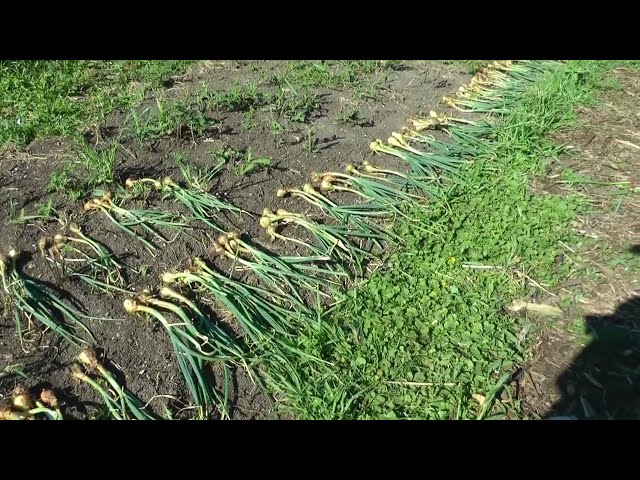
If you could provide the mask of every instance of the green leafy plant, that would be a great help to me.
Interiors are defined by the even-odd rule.
[[[14,201],[10,198],[9,203],[8,222],[11,224],[23,224],[32,221],[41,221],[46,222],[57,219],[57,212],[53,206],[52,200],[48,199],[46,203],[38,203],[35,205],[36,209],[36,214],[28,215],[25,213],[25,209],[23,207],[18,213]]]
[[[267,157],[254,157],[251,151],[251,149],[247,149],[246,154],[246,158],[238,162],[234,166],[234,171],[237,175],[242,176],[247,175],[264,167],[268,167],[271,163],[271,158]]]
[[[0,146],[11,143],[21,146],[26,145],[38,136],[78,135],[88,126],[98,124],[115,109],[129,106],[139,100],[149,88],[160,86],[169,77],[183,72],[194,62],[190,61],[77,61],[0,61],[0,110],[3,114],[0,119]],[[126,87],[138,85],[137,89]]]
[[[75,201],[84,196],[96,187],[113,183],[114,179],[116,159],[120,144],[118,140],[114,140],[95,147],[85,140],[80,140],[77,149],[79,161],[86,171],[78,171],[77,162],[65,163],[53,173],[46,189],[47,193],[61,193],[71,200]]]
[[[175,100],[168,100],[163,97],[157,97],[154,108],[148,107],[141,110],[133,109],[130,114],[130,126],[129,130],[134,138],[142,145],[146,142],[156,140],[160,138],[174,136],[178,138],[188,138],[195,139],[203,136],[207,130],[215,125],[215,121],[205,115],[207,104],[206,95],[196,94]]]

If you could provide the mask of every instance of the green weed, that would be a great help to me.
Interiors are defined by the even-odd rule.
[[[340,123],[345,124],[349,124],[358,126],[363,127],[369,127],[373,125],[373,121],[370,119],[362,117],[360,113],[356,108],[350,107],[345,108],[344,105],[341,109],[340,113],[336,119]]]
[[[267,157],[254,157],[251,151],[251,149],[247,149],[245,158],[235,164],[234,169],[236,175],[242,176],[247,175],[257,170],[261,169],[270,165],[271,163],[271,158]]]
[[[315,127],[308,127],[305,137],[305,143],[307,150],[309,154],[318,153],[319,151],[318,146],[317,148],[318,140],[315,134],[317,133]]]
[[[115,167],[118,151],[120,147],[118,140],[113,140],[94,147],[89,143],[82,140],[77,148],[78,160],[74,162],[66,163],[57,169],[52,175],[46,188],[46,193],[61,193],[71,200],[74,201],[86,195],[97,186],[110,184],[114,182]],[[78,169],[78,164],[85,168],[83,172]]]
[[[237,83],[233,85],[227,90],[216,91],[209,97],[209,106],[215,110],[234,111],[246,111],[260,107],[267,103],[267,97],[263,94],[259,93],[255,81],[244,86]]]
[[[0,61],[0,146],[10,142],[19,146],[28,144],[38,135],[76,135],[87,125],[100,123],[113,109],[125,107],[139,101],[146,91],[159,85],[170,76],[184,72],[192,62],[188,61]]]
[[[14,364],[10,364],[4,367],[0,373],[0,379],[14,375],[16,375],[25,380],[29,378],[24,369],[24,365],[19,363]]]
[[[70,200],[75,201],[79,199],[85,194],[87,189],[85,184],[74,175],[75,169],[72,164],[66,164],[54,171],[45,190],[48,193],[60,193],[67,197]]]
[[[9,200],[8,222],[11,224],[23,224],[32,221],[42,221],[46,222],[55,219],[57,215],[57,213],[50,198],[46,203],[38,203],[35,205],[37,213],[29,215],[25,213],[25,209],[23,207],[18,213],[14,200]]]
[[[399,70],[404,67],[404,63],[396,60],[344,60],[342,61],[293,61],[288,63],[285,71],[272,79],[272,84],[283,87],[292,85],[301,89],[314,89],[322,87],[336,89],[343,89],[357,86],[365,82],[367,75],[392,70]]]
[[[206,131],[215,125],[216,121],[206,116],[205,111],[207,107],[205,97],[197,94],[174,100],[169,100],[163,97],[158,97],[155,104],[155,108],[148,107],[139,112],[136,108],[132,110],[130,116],[130,125],[129,130],[134,138],[142,145],[146,142],[156,140],[160,138],[173,136],[177,138],[190,138],[194,140],[204,135]]]

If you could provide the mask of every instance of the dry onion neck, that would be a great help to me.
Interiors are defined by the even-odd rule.
[[[68,236],[61,234],[56,234],[53,238],[54,243],[57,245],[63,244],[67,243],[70,239]]]
[[[320,185],[320,189],[324,191],[333,191],[335,188],[332,182],[329,181],[325,179],[324,178]]]
[[[75,363],[73,363],[70,368],[71,372],[71,376],[76,380],[83,380],[87,378],[88,378],[84,372],[79,364]]]
[[[135,299],[127,299],[123,302],[123,306],[126,312],[132,314],[130,313],[135,313],[139,307],[139,302]]]
[[[160,297],[176,300],[190,306],[192,305],[192,302],[185,296],[170,288],[165,286],[161,288],[160,293]]]
[[[179,188],[179,186],[173,181],[171,177],[167,176],[168,177],[164,177],[162,181],[162,186],[164,187],[175,188]]]
[[[40,401],[49,407],[53,409],[59,409],[59,404],[57,398],[54,391],[50,389],[44,389],[40,394]]]
[[[30,392],[24,385],[19,385],[15,387],[12,393],[12,403],[14,408],[20,411],[29,411],[35,407],[34,400]]]
[[[76,235],[81,236],[83,235],[81,230],[79,226],[75,223],[71,222],[68,226],[70,232]]]
[[[40,253],[43,257],[46,256],[46,252],[50,250],[53,246],[54,245],[53,240],[51,237],[41,237],[38,242],[38,249]]]
[[[77,358],[82,364],[94,369],[98,368],[100,365],[96,351],[92,348],[88,347],[85,348],[79,353]]]

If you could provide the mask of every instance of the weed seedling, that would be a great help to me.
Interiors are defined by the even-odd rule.
[[[267,157],[254,157],[251,151],[251,149],[247,149],[245,159],[239,162],[234,166],[234,170],[237,175],[242,176],[247,175],[257,170],[259,170],[263,167],[269,166],[271,162],[271,158]]]
[[[26,215],[24,207],[18,213],[14,201],[10,198],[9,203],[8,222],[11,224],[23,224],[32,221],[46,222],[57,219],[57,213],[53,206],[52,200],[50,198],[46,203],[36,204],[36,215]]]
[[[307,150],[310,154],[314,154],[319,152],[318,145],[318,140],[315,136],[316,131],[314,127],[309,127],[306,134],[305,139],[305,143]]]

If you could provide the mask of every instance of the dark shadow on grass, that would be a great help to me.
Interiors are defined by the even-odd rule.
[[[558,384],[563,396],[546,418],[561,417],[572,417],[580,419],[640,419],[640,296],[633,296],[619,306],[613,314],[589,316],[585,318],[587,334],[591,337],[590,343],[559,378]],[[631,246],[630,252],[640,256],[640,246]]]

